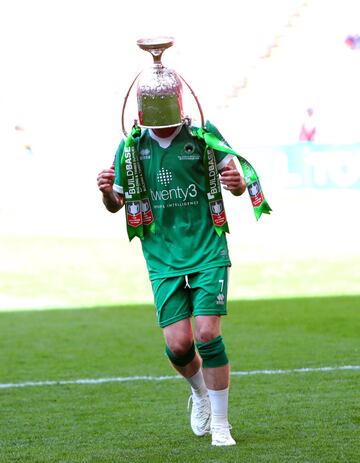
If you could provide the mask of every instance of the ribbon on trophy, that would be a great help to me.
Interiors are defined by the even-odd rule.
[[[240,163],[246,183],[247,188],[252,204],[256,220],[260,218],[263,213],[269,214],[272,210],[265,198],[260,183],[259,178],[255,170],[248,161],[228,146],[225,142],[221,140],[221,136],[214,127],[207,121],[205,128],[192,128],[192,134],[198,138],[204,140],[205,144],[204,162],[208,193],[209,205],[214,227],[219,236],[224,232],[229,232],[227,222],[222,196],[220,183],[216,166],[216,162],[214,150],[224,152],[236,156]],[[216,131],[216,135],[210,131]]]
[[[214,127],[207,122],[206,128],[191,128],[192,135],[205,141],[204,163],[209,205],[214,228],[218,235],[229,231],[222,195],[221,187],[214,150],[224,152],[236,156],[240,163],[251,200],[256,219],[260,218],[263,213],[270,214],[271,209],[263,194],[258,175],[250,163],[244,158],[233,150],[222,140],[220,135]],[[121,175],[125,198],[125,208],[128,236],[130,241],[136,236],[143,240],[147,231],[155,233],[155,222],[140,162],[137,144],[137,140],[141,134],[140,126],[134,126],[130,134],[126,139],[120,162],[121,170]],[[210,131],[216,131],[216,135]]]
[[[221,189],[221,186],[217,169],[217,165],[214,150],[208,146],[206,146],[204,159],[205,175],[207,187],[207,195],[209,203],[210,211],[213,223],[216,232],[220,237],[223,232],[229,233],[229,229],[224,206]]]
[[[148,231],[155,233],[155,225],[154,218],[140,162],[137,144],[137,139],[141,134],[141,128],[135,125],[126,140],[120,163],[121,167],[121,176],[124,190],[125,200],[125,210],[128,236],[130,241],[136,236],[142,239]]]

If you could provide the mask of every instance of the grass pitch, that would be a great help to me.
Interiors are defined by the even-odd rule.
[[[125,462],[183,463],[240,462],[360,462],[359,439],[360,435],[359,370],[322,371],[297,373],[232,376],[230,403],[230,419],[238,446],[230,448],[212,448],[209,437],[198,438],[191,433],[186,407],[189,390],[183,381],[176,378],[163,353],[163,339],[156,325],[153,306],[133,306],[74,310],[10,312],[0,314],[0,384],[30,382],[125,377],[148,375],[155,377],[173,375],[174,379],[155,381],[136,380],[95,384],[65,384],[0,388],[0,461],[5,463],[16,462],[36,463]],[[231,302],[228,317],[224,318],[223,331],[233,372],[242,371],[312,368],[328,366],[360,365],[359,331],[360,327],[360,296]]]
[[[100,238],[21,236],[0,236],[0,310],[63,308],[70,308],[125,304],[152,303],[153,297],[144,260],[141,252],[139,240],[134,240],[129,244],[126,238]],[[360,251],[355,248],[347,253],[336,255],[332,250],[322,255],[300,249],[296,256],[288,252],[285,237],[283,243],[270,245],[269,240],[263,240],[259,227],[255,253],[252,241],[236,241],[236,235],[232,236],[230,246],[233,265],[230,272],[229,298],[238,300],[260,298],[315,296],[330,296],[359,294],[359,285]]]

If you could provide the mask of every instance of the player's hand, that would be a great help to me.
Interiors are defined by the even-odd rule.
[[[115,176],[114,164],[109,169],[105,169],[100,172],[97,177],[97,184],[99,189],[103,194],[107,194],[112,193]]]
[[[245,179],[239,173],[235,166],[227,166],[220,172],[220,181],[224,188],[225,189],[231,191],[234,195],[239,196],[245,191],[246,185]]]

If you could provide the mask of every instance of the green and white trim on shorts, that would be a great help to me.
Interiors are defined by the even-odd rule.
[[[176,322],[193,316],[204,315],[227,315],[227,309],[228,274],[229,270],[228,266],[210,268],[199,272],[173,277],[156,279],[151,281],[156,309],[158,324],[162,328]]]

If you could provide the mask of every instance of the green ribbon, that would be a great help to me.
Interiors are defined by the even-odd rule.
[[[138,126],[134,126],[130,134],[126,140],[123,152],[121,158],[121,176],[124,190],[125,202],[125,210],[128,236],[130,241],[136,236],[143,240],[147,232],[155,233],[155,224],[150,201],[148,195],[139,157],[137,140],[141,134],[141,128]]]
[[[211,202],[214,200],[211,197],[212,186],[211,182],[213,182],[211,176],[213,161],[212,156],[213,150],[220,151],[236,156],[240,163],[252,204],[256,220],[260,218],[263,213],[269,214],[272,210],[265,198],[260,183],[259,178],[255,170],[249,162],[244,158],[228,146],[224,141],[220,140],[220,134],[216,134],[209,132],[213,127],[207,121],[206,128],[193,128],[192,132],[194,136],[205,141],[205,153],[204,158],[205,170],[207,177],[209,204],[212,212]],[[218,202],[222,200],[221,191],[214,187],[215,197]],[[221,234],[223,231],[227,231],[223,224],[220,228],[214,223],[215,228],[218,234]]]
[[[269,214],[272,210],[264,197],[258,176],[255,170],[247,160],[233,150],[221,139],[221,135],[208,121],[205,128],[191,128],[192,135],[205,142],[204,164],[207,188],[207,193],[212,220],[216,232],[219,236],[225,232],[229,232],[227,220],[225,212],[216,160],[214,151],[221,151],[236,156],[240,163],[257,221],[263,213]],[[128,236],[130,241],[136,236],[143,240],[147,232],[155,233],[155,222],[141,166],[138,150],[138,140],[141,134],[140,126],[134,126],[129,136],[127,137],[121,157],[121,176],[124,190],[127,227]]]
[[[216,232],[220,237],[223,232],[229,233],[229,229],[224,206],[221,189],[221,186],[217,169],[217,165],[214,150],[207,145],[205,149],[204,162],[206,183],[207,185],[207,193],[210,211],[213,223]]]

